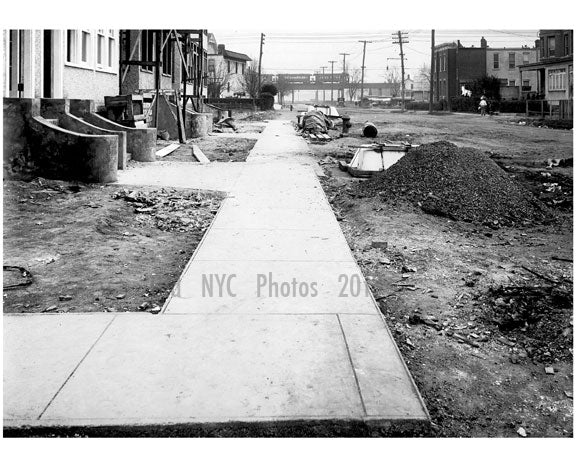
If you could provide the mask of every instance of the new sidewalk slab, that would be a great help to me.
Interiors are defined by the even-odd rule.
[[[246,162],[218,180],[227,186],[228,196],[159,315],[140,314],[5,316],[4,381],[4,426],[82,426],[249,422],[366,422],[394,427],[427,425],[429,420],[424,404],[357,265],[316,176],[304,141],[295,135],[289,122],[270,121]],[[197,187],[179,171],[171,180],[166,167],[151,177],[134,178],[132,183]]]

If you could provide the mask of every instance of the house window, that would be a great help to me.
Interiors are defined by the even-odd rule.
[[[114,63],[116,62],[116,40],[114,36],[112,30],[112,33],[108,39],[108,68],[112,68]]]
[[[245,65],[244,62],[241,66],[241,71],[243,75],[245,72]]]
[[[230,61],[227,61],[227,72],[230,73],[231,71],[231,65]]]
[[[235,62],[235,72],[237,75],[238,71],[238,62]]]
[[[78,45],[77,36],[78,30],[67,30],[67,34],[66,57],[67,62],[73,63],[77,61],[77,49]]]
[[[564,56],[570,55],[571,51],[570,37],[569,33],[565,33],[564,36]]]
[[[88,63],[90,59],[91,32],[83,30],[81,33],[81,63]]]
[[[215,73],[215,60],[213,59],[209,59],[208,62],[208,72],[211,73]]]
[[[566,69],[550,69],[548,72],[548,91],[562,91],[566,90]]]
[[[516,86],[516,81],[514,80],[509,80],[508,82],[508,86]]]
[[[523,80],[522,83],[523,87],[530,87],[530,80]]]
[[[97,39],[97,64],[100,66],[104,65],[103,64],[104,59],[105,41],[105,37],[103,33],[103,30],[98,30]]]
[[[494,53],[493,56],[493,68],[495,69],[499,69],[499,55],[498,53]]]
[[[509,53],[509,69],[514,69],[516,66],[515,53]]]
[[[554,57],[555,55],[555,37],[553,36],[549,37],[548,38],[548,56],[550,57]]]
[[[523,64],[528,64],[530,61],[530,53],[528,52],[524,52],[523,55]]]
[[[155,34],[153,31],[143,30],[141,37],[141,61],[155,61]],[[154,66],[148,65],[143,65],[140,67],[144,70],[152,71]]]

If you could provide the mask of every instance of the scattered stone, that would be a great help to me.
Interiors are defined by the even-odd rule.
[[[150,303],[148,302],[142,302],[144,303],[140,304],[138,308],[141,310],[145,310],[150,307]]]
[[[564,393],[568,398],[573,399],[573,392],[569,391],[564,391]]]
[[[510,362],[514,364],[518,364],[519,362],[519,358],[517,354],[511,354],[509,358]]]
[[[152,309],[151,307],[148,311],[153,314],[157,314],[161,311],[161,307],[159,305],[155,304],[153,304]]]
[[[417,270],[416,268],[411,266],[403,265],[401,271],[402,272],[404,273],[417,272]]]
[[[379,261],[380,263],[385,265],[389,265],[391,264],[391,260],[388,258],[381,258]]]
[[[126,296],[126,294],[118,294],[116,297],[116,299],[120,300],[125,298]]]
[[[549,375],[555,374],[555,371],[553,367],[545,367],[545,373],[547,374],[551,374]]]
[[[388,244],[388,242],[386,241],[373,240],[371,244],[371,248],[379,249],[385,251],[383,250],[387,250]]]
[[[73,296],[71,295],[60,295],[59,298],[60,301],[69,301],[73,299]]]
[[[522,427],[520,427],[517,431],[518,435],[522,437],[527,437],[527,433],[525,429]]]
[[[51,305],[44,309],[42,312],[53,312],[57,310],[58,308],[59,307],[55,305]]]

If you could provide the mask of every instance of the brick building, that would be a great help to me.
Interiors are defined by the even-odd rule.
[[[486,58],[487,42],[483,37],[480,43],[480,47],[465,47],[461,45],[460,41],[448,43],[444,43],[434,47],[434,56],[435,60],[434,67],[432,71],[432,78],[434,81],[434,101],[447,101],[449,106],[451,98],[461,96],[461,87],[466,86],[470,83],[486,75],[487,71],[486,64]]]
[[[539,37],[539,59],[536,63],[519,65],[519,71],[523,79],[527,74],[535,72],[537,77],[536,92],[538,96],[543,98],[559,106],[561,101],[571,102],[573,98],[573,30],[539,30]]]

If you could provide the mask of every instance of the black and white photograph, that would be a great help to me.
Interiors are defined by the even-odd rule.
[[[382,2],[178,2],[145,1],[81,4],[27,2],[2,8],[3,286],[3,444],[15,465],[76,465],[90,452],[113,464],[159,465],[189,460],[191,451],[209,446],[210,456],[195,459],[195,465],[333,465],[392,462],[402,465],[535,465],[559,463],[573,444],[573,22],[568,2],[502,5],[497,2],[386,4]],[[82,447],[66,440],[69,453],[46,438],[91,438]],[[155,438],[143,445],[115,444],[116,458],[104,446],[135,438]],[[44,455],[29,447],[37,441],[48,450]],[[169,438],[179,438],[179,458]]]

